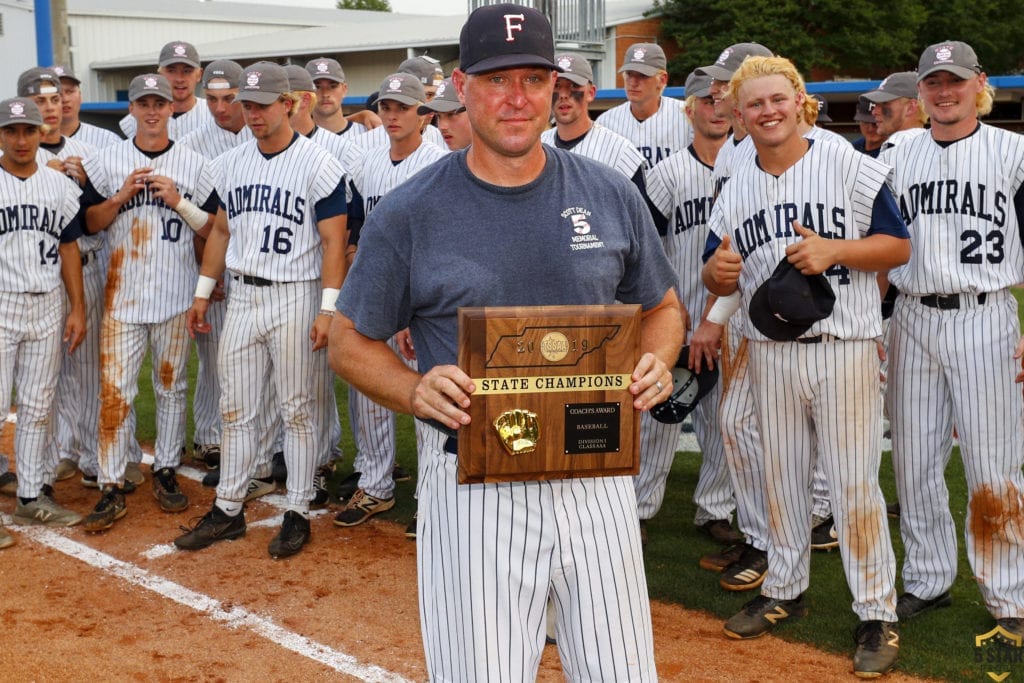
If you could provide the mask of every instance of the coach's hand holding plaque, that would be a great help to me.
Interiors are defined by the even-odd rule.
[[[459,309],[459,367],[472,378],[476,387],[470,403],[471,424],[460,429],[458,441],[459,481],[465,483],[635,474],[638,470],[639,413],[634,410],[630,376],[640,357],[640,307],[633,305],[602,305],[590,306],[492,307]]]

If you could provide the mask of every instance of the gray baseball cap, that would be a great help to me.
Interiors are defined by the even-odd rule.
[[[817,122],[828,123],[834,120],[828,115],[828,102],[824,97],[818,94],[812,94],[811,97],[817,101],[818,111]]]
[[[344,72],[339,62],[334,59],[325,57],[321,57],[309,61],[306,65],[306,69],[314,80],[321,79],[326,79],[341,83],[346,81]]]
[[[569,53],[564,53],[556,55],[555,61],[561,71],[557,77],[566,79],[577,85],[585,86],[593,82],[593,73],[592,68],[588,60],[578,55]]]
[[[916,99],[918,95],[917,87],[918,73],[911,71],[892,73],[884,79],[875,90],[866,93],[862,96],[871,102],[878,103],[888,102],[902,97]]]
[[[200,58],[196,49],[192,44],[182,41],[176,41],[165,44],[161,50],[159,58],[159,67],[162,68],[172,64],[181,63],[186,64],[195,68],[201,68]]]
[[[55,65],[50,68],[58,75],[60,79],[68,79],[73,81],[77,84],[81,84],[81,79],[78,78],[70,67],[63,65]]]
[[[239,93],[236,99],[240,101],[248,101],[263,105],[269,105],[278,100],[280,96],[291,91],[288,75],[284,68],[278,64],[266,61],[262,61],[253,64],[243,70],[241,78]]]
[[[432,113],[451,113],[460,111],[465,109],[452,82],[452,78],[446,78],[438,86],[435,96],[432,100],[419,106],[417,111],[421,115]]]
[[[943,41],[925,49],[920,57],[918,69],[918,82],[922,80],[931,74],[940,71],[947,71],[961,78],[968,79],[981,73],[982,69],[976,54],[972,47],[965,42],[957,41]]]
[[[710,76],[716,80],[729,81],[735,72],[746,58],[750,56],[758,56],[769,57],[773,56],[772,52],[763,45],[756,43],[739,43],[727,47],[719,56],[714,64],[698,68],[698,70]]]
[[[43,122],[41,114],[35,103],[29,99],[20,97],[3,100],[0,104],[0,127],[4,127],[17,124],[25,124],[35,126],[42,126]]]
[[[408,105],[418,106],[426,101],[426,93],[423,85],[418,78],[411,74],[400,72],[386,76],[380,87],[377,101],[392,100]]]
[[[689,74],[685,82],[685,97],[693,96],[699,98],[703,98],[709,96],[713,80],[710,76],[696,70]]]
[[[460,69],[467,74],[478,74],[501,69],[524,68],[528,67],[558,69],[554,61],[554,41],[551,23],[545,15],[536,9],[515,4],[506,3],[480,6],[470,14],[460,33]]]
[[[314,92],[316,91],[313,79],[306,69],[297,65],[286,65],[284,68],[288,78],[291,91]]]
[[[43,94],[57,94],[61,92],[60,77],[52,68],[35,67],[25,71],[19,76],[17,84],[17,96],[22,97],[32,97]]]
[[[667,59],[663,49],[659,45],[651,43],[638,43],[632,45],[627,49],[623,65],[618,69],[619,73],[634,71],[648,76],[652,76],[667,69]]]
[[[167,79],[163,76],[159,74],[144,74],[135,77],[131,82],[129,88],[129,101],[133,102],[144,96],[153,95],[163,98],[169,101],[173,101],[173,97],[171,87]]]
[[[217,60],[208,64],[203,73],[202,84],[204,88],[210,90],[239,88],[240,80],[242,72],[242,67],[236,62],[232,60]],[[215,80],[222,80],[226,83],[210,83]]]
[[[421,55],[403,61],[399,66],[397,71],[413,75],[417,77],[424,86],[438,86],[444,79],[444,74],[439,61],[426,55]]]
[[[876,121],[871,111],[873,104],[863,96],[860,96],[858,100],[854,121],[868,123],[875,123]]]

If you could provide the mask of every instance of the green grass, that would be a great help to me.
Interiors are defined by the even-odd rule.
[[[698,557],[717,548],[693,526],[694,506],[692,498],[700,464],[699,453],[677,453],[669,478],[665,502],[659,514],[648,525],[650,540],[645,553],[650,597],[712,614],[724,619],[736,612],[754,593],[729,593],[718,587],[716,574],[698,568]],[[966,560],[963,545],[963,527],[966,510],[966,486],[958,449],[954,450],[947,472],[952,508],[958,527],[960,554],[958,578],[952,589],[954,605],[901,626],[900,671],[949,681],[990,680],[984,672],[993,667],[974,662],[974,636],[988,631],[993,625]],[[805,596],[810,612],[807,618],[779,629],[776,634],[785,639],[807,643],[844,656],[851,656],[854,648],[852,634],[856,621],[838,552],[812,554],[811,584]],[[138,438],[149,444],[155,437],[150,373],[148,360],[141,373],[138,409]],[[347,419],[347,391],[343,382],[336,380],[336,391],[343,427],[344,464],[336,473],[336,482],[351,472],[355,450]],[[415,481],[397,485],[395,508],[381,516],[404,525],[415,513]],[[398,461],[412,472],[416,471],[415,440],[411,417],[399,416]],[[895,500],[895,489],[889,456],[883,458],[881,481],[887,500]],[[898,568],[902,561],[902,546],[896,520],[890,520]],[[1024,679],[1024,663],[997,669],[1014,673],[1009,680]],[[192,424],[190,394],[187,444],[191,444]],[[195,373],[195,357],[190,363],[190,386]],[[897,589],[902,588],[897,574]]]

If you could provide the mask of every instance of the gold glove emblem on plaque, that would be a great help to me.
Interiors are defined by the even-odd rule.
[[[503,412],[494,421],[494,427],[508,453],[512,455],[531,453],[536,450],[539,434],[539,423],[536,414],[528,410],[514,409]]]

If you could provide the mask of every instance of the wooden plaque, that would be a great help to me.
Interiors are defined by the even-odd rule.
[[[459,483],[533,480],[597,476],[636,475],[639,470],[639,413],[633,409],[629,378],[640,357],[640,306],[619,304],[588,306],[499,307],[460,308],[458,312],[458,364],[477,384],[470,406],[471,424],[458,430]]]

